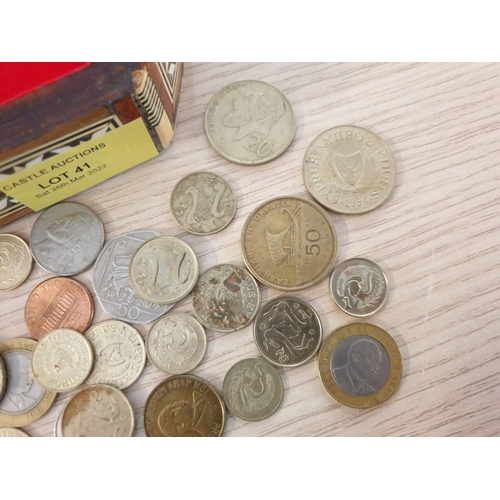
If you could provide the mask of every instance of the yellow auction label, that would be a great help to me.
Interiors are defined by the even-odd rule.
[[[102,136],[75,147],[68,151],[54,156],[2,180],[0,186],[0,190],[9,196],[19,201],[34,211],[38,211],[87,189],[159,154],[141,118],[139,118]]]

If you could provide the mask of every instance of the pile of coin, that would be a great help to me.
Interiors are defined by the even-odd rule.
[[[146,229],[122,234],[104,243],[104,228],[98,216],[87,206],[68,201],[46,209],[36,220],[31,231],[29,246],[15,235],[0,235],[0,291],[9,291],[24,282],[32,269],[32,256],[39,266],[55,275],[35,287],[25,305],[26,326],[33,339],[21,338],[0,342],[0,427],[0,436],[24,435],[16,429],[34,422],[48,411],[59,393],[75,391],[59,417],[56,427],[57,436],[131,436],[135,425],[133,408],[123,391],[139,379],[147,358],[156,369],[170,375],[151,391],[144,410],[144,428],[147,436],[222,436],[228,411],[242,420],[257,421],[275,414],[283,400],[284,386],[279,370],[301,366],[318,356],[320,378],[329,394],[344,405],[363,409],[383,403],[397,388],[402,374],[402,359],[394,339],[380,327],[362,322],[347,324],[333,331],[324,341],[320,318],[312,306],[295,295],[282,295],[261,306],[258,282],[283,292],[296,292],[314,286],[332,272],[339,246],[336,231],[325,208],[343,214],[360,214],[377,208],[387,199],[395,183],[395,163],[389,148],[377,135],[359,127],[343,125],[320,134],[307,149],[303,164],[304,183],[316,202],[302,197],[282,195],[262,203],[249,215],[242,230],[241,247],[246,268],[229,262],[200,271],[196,252],[182,240]],[[213,96],[206,110],[205,127],[209,142],[222,157],[242,165],[255,166],[279,157],[291,143],[295,133],[295,118],[289,101],[277,88],[260,81],[241,81],[227,86]],[[179,226],[194,235],[211,235],[226,228],[236,213],[236,194],[227,181],[211,172],[195,172],[178,181],[171,194],[170,209]],[[388,281],[381,267],[367,259],[356,256],[336,266],[330,277],[331,298],[343,312],[360,319],[380,311],[388,294]],[[224,376],[221,395],[210,382],[192,374],[205,355],[207,344],[205,328],[228,334],[253,323],[254,340],[260,357],[239,360]],[[93,266],[92,279],[98,302],[111,319],[92,325],[95,304],[88,289],[72,277]],[[172,306],[191,293],[192,314],[170,312]],[[130,323],[152,323],[146,341]]]

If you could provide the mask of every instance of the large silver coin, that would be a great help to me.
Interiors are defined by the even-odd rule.
[[[287,296],[283,296],[266,303],[259,311],[254,323],[254,337],[256,345],[262,356],[273,365],[284,367],[294,367],[302,365],[314,357],[320,346],[322,337],[322,326],[319,316],[311,306],[299,298]]]
[[[5,391],[7,379],[6,376],[6,371],[5,366],[2,360],[1,355],[0,357],[0,402],[3,397]]]
[[[156,320],[167,312],[174,305],[160,305],[144,300],[132,287],[129,276],[129,268],[134,254],[144,243],[158,236],[158,232],[147,230],[138,230],[119,235],[108,242],[99,255],[93,268],[92,277],[94,288],[99,302],[108,315],[124,321],[140,324],[148,323]]]
[[[97,215],[87,207],[81,204],[73,202],[67,202],[58,204],[46,209],[37,219],[33,225],[30,237],[30,246],[35,261],[46,270],[60,276],[71,276],[79,273],[91,266],[101,251],[104,240],[104,229],[101,221]]]
[[[205,129],[209,142],[218,153],[228,160],[244,165],[258,165],[274,159],[284,152],[291,142],[295,133],[295,119],[290,103],[283,93],[273,86],[261,81],[248,80],[233,83],[223,88],[213,96],[208,105],[205,116]]]
[[[236,211],[236,199],[233,189],[223,178],[210,172],[196,172],[186,176],[177,183],[173,190],[170,201],[172,213],[179,225],[189,232],[199,235],[207,235],[215,233],[226,227],[232,220]]]
[[[31,271],[33,264],[33,260],[28,246],[25,241],[15,235],[7,234],[0,234],[0,292],[12,290],[22,284],[28,277]]]

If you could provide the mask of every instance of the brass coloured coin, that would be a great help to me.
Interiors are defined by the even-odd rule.
[[[31,271],[33,264],[33,259],[29,247],[25,241],[15,235],[9,234],[0,234],[0,292],[14,289],[22,284],[28,277]]]

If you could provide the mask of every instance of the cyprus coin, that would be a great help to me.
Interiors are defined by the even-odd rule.
[[[133,409],[127,397],[119,390],[108,385],[95,385],[83,389],[71,398],[63,411],[61,419],[61,433],[63,437],[130,437],[133,433],[135,422]]]
[[[212,146],[220,155],[229,160],[244,165],[258,165],[274,159],[284,152],[291,142],[295,133],[295,120],[292,108],[288,100],[281,91],[269,84],[259,81],[248,80],[233,83],[225,87],[214,95],[208,105],[205,116],[205,130],[209,141]]]
[[[130,281],[134,289],[143,299],[156,304],[169,304],[177,302],[190,293],[194,286],[198,277],[199,271],[197,258],[191,247],[179,239],[166,236],[160,236],[145,243],[136,251],[130,265]]]
[[[305,154],[303,165],[303,175],[306,186],[313,197],[323,206],[335,212],[346,214],[358,214],[370,211],[380,206],[389,196],[395,184],[396,172],[395,160],[389,148],[381,138],[368,130],[354,126],[340,126],[328,130],[319,135],[311,144]]]
[[[201,361],[206,351],[207,341],[204,328],[197,320],[188,314],[180,313],[173,313],[162,317],[154,324],[149,333],[146,342],[148,358],[155,367],[162,371],[172,374],[182,374],[193,370]]]
[[[328,274],[335,260],[338,246],[336,232],[326,212],[315,203],[304,198],[289,196],[283,196],[268,201],[260,205],[248,217],[243,228],[241,240],[243,257],[248,268],[257,279],[271,288],[287,291],[298,291],[312,286],[320,281]]]
[[[281,404],[284,392],[283,382],[277,370],[267,362],[259,358],[252,358],[238,361],[227,373],[223,382],[223,397],[229,411],[234,415],[242,420],[253,421],[263,420],[275,413]]]
[[[71,329],[63,328],[48,333],[39,340],[33,353],[31,361],[31,371],[36,381],[45,389],[57,392],[68,392],[76,388],[86,380],[92,369],[94,357],[91,343],[81,334]]]
[[[6,374],[5,365],[2,360],[2,358],[0,355],[0,402],[4,394],[6,386]]]
[[[255,280],[245,268],[232,264],[220,264],[209,269],[201,276],[193,290],[192,304],[194,313],[198,320],[206,327],[219,332],[231,332],[243,328],[251,322],[257,313],[260,301],[260,295],[258,285]]]
[[[126,323],[116,320],[107,320],[92,326],[85,334],[93,348],[95,361],[92,371],[86,381],[87,385],[107,384],[122,390],[133,384],[140,376],[144,368],[146,360],[146,351],[142,337],[136,329]]]
[[[386,276],[380,267],[372,261],[362,258],[354,258],[343,262],[336,268],[332,274],[330,281],[330,290],[332,298],[339,308],[348,314],[357,317],[366,317],[371,315],[378,311],[383,305],[386,299],[388,290],[388,284]]]
[[[354,408],[369,408],[380,404],[387,400],[395,391],[399,384],[402,374],[402,359],[398,346],[394,340],[386,331],[379,327],[368,323],[352,323],[341,327],[334,331],[325,339],[318,356],[320,378],[329,394],[341,403]]]
[[[29,435],[19,429],[15,428],[4,427],[0,427],[0,438],[9,437],[29,437]]]
[[[46,270],[60,276],[69,276],[77,274],[89,268],[100,253],[104,240],[104,231],[102,222],[94,212],[84,205],[73,202],[63,202],[48,208],[39,216],[33,225],[30,237],[30,246],[35,261]]]
[[[172,212],[178,224],[188,232],[199,235],[207,235],[216,233],[226,227],[232,220],[236,211],[236,197],[232,188],[223,178],[210,172],[196,172],[181,179],[174,188],[170,201]]]
[[[20,238],[14,235],[8,234],[0,234],[0,292],[12,290],[22,284],[28,277],[32,269],[33,261],[28,245]]]
[[[144,428],[147,437],[222,437],[225,425],[225,408],[223,400],[216,389],[208,381],[193,375],[176,375],[161,382],[152,392],[147,400],[144,415]]]

